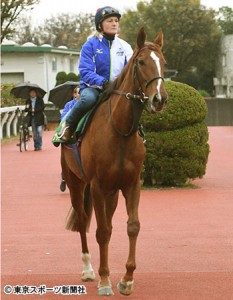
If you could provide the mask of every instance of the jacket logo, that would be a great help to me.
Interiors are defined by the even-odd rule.
[[[96,49],[96,53],[103,54],[103,49]]]
[[[119,47],[119,49],[116,53],[117,56],[123,56],[124,52],[121,47],[120,49]]]

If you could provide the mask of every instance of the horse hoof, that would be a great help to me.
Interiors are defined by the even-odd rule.
[[[110,296],[114,295],[113,291],[111,286],[99,286],[98,289],[98,295],[101,296]]]
[[[130,295],[133,291],[133,287],[134,281],[129,281],[125,282],[121,279],[117,286],[118,289],[121,294],[129,296],[127,295]]]
[[[91,272],[84,272],[83,271],[82,276],[81,278],[83,282],[91,282],[95,280],[95,274],[92,270]]]

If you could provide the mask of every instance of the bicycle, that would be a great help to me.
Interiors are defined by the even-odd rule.
[[[28,143],[30,139],[29,129],[28,128],[27,119],[24,114],[24,111],[20,111],[19,109],[16,110],[20,113],[19,120],[19,144],[18,142],[17,147],[18,145],[21,153],[23,150],[23,148],[26,152],[28,149]]]

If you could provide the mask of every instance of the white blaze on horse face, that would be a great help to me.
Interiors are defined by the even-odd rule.
[[[161,68],[159,57],[152,51],[150,55],[155,62],[157,67],[158,73],[159,75],[157,76],[161,77]],[[162,80],[161,78],[159,80],[158,78],[157,89],[157,94],[158,92],[157,96],[158,100],[161,100],[162,99],[160,91],[160,88]]]

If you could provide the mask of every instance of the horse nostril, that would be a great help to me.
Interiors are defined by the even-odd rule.
[[[159,104],[157,103],[163,102],[163,96],[159,93],[157,93],[154,98],[153,102],[155,103],[153,104]]]
[[[153,99],[153,104],[154,106],[159,103],[157,102],[161,102],[160,101],[158,98],[158,94],[156,94]]]
[[[162,102],[165,104],[167,104],[168,100],[168,96],[166,95],[167,96],[162,96]]]

